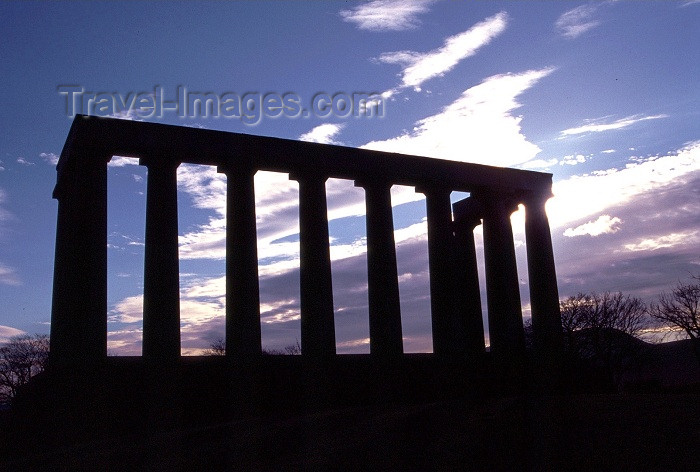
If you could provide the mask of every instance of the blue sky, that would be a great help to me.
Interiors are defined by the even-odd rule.
[[[165,112],[148,121],[346,145],[549,172],[553,173],[555,197],[548,204],[561,296],[583,291],[620,290],[649,300],[690,273],[700,273],[700,101],[699,2],[466,1],[462,2],[389,0],[364,2],[0,2],[1,35],[0,142],[0,342],[15,333],[49,332],[56,205],[51,198],[57,161],[71,123],[65,86],[128,100],[136,94],[153,95],[157,86],[167,100],[175,100],[180,86],[191,92],[244,95],[291,94],[309,111],[317,94],[378,93],[384,98],[384,117],[303,116],[262,117],[254,126],[241,119]],[[181,287],[183,353],[195,353],[223,334],[225,177],[208,168],[181,165],[179,172]],[[114,158],[109,168],[109,352],[115,354],[140,353],[146,170],[133,159]],[[277,348],[299,340],[297,187],[282,174],[259,173],[256,177],[263,345]],[[338,352],[368,352],[364,195],[349,182],[327,182]],[[431,350],[424,200],[410,188],[394,187],[392,195],[397,245],[405,350]],[[522,210],[513,215],[524,315],[529,313]],[[144,117],[113,108],[105,114],[129,120]],[[477,251],[482,251],[481,233],[476,230]]]

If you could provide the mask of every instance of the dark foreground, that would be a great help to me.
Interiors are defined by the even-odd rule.
[[[4,429],[5,456],[1,463],[4,470],[340,470],[462,470],[685,471],[700,470],[700,394],[658,394],[590,394],[544,397],[514,396],[490,399],[470,404],[456,400],[410,405],[359,406],[288,416],[267,414],[205,427],[146,433],[138,431],[116,437],[83,441],[69,446],[23,448],[21,444],[13,446],[13,437]]]
[[[149,363],[140,358],[113,358],[89,369],[49,370],[34,378],[18,396],[11,411],[0,411],[0,470],[22,471],[69,470],[165,470],[169,471],[264,470],[401,470],[536,471],[700,471],[700,385],[695,364],[691,376],[672,372],[681,364],[677,355],[669,349],[668,362],[651,362],[627,380],[626,393],[608,393],[597,377],[577,368],[562,376],[558,389],[552,389],[533,367],[498,376],[488,356],[475,364],[449,362],[432,356],[410,355],[397,362],[385,362],[366,356],[339,356],[323,361],[310,361],[301,356],[264,356],[253,364],[230,364],[224,357],[184,358],[176,365]],[[673,383],[659,373],[671,374]],[[556,395],[537,392],[570,392]]]

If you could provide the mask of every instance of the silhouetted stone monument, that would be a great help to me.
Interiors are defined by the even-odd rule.
[[[176,169],[182,163],[212,165],[227,176],[226,357],[230,368],[262,359],[261,343],[254,176],[258,170],[286,173],[299,184],[302,367],[328,361],[334,372],[351,372],[342,366],[371,367],[374,362],[389,363],[397,369],[417,356],[403,354],[401,319],[390,191],[392,185],[412,186],[426,197],[432,326],[434,353],[428,365],[492,362],[493,369],[507,376],[522,377],[526,357],[518,277],[510,217],[520,203],[527,209],[525,226],[535,354],[549,376],[555,376],[562,345],[558,294],[549,225],[543,206],[552,193],[550,174],[258,136],[132,121],[76,116],[57,166],[58,177],[54,197],[59,201],[51,333],[51,364],[54,369],[82,369],[111,364],[107,357],[107,165],[113,155],[137,157],[148,169],[145,244],[143,337],[143,364],[148,369],[181,363]],[[335,350],[334,315],[325,184],[328,178],[348,179],[365,190],[367,214],[367,240],[370,355],[341,361]],[[473,229],[483,223],[490,352],[486,355]],[[452,205],[449,198],[453,191],[468,192],[471,196]]]

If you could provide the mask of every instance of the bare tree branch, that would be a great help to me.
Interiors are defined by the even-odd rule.
[[[672,289],[671,293],[663,293],[659,296],[658,303],[652,304],[650,308],[650,315],[659,323],[665,326],[680,329],[692,340],[695,354],[700,362],[700,275],[696,275],[691,278],[698,281],[699,283],[682,283],[680,280],[677,285]]]
[[[33,336],[29,335],[21,335],[10,338],[9,342],[0,348],[0,402],[6,402],[15,397],[20,387],[28,383],[31,377],[44,370],[48,361],[49,347],[49,336],[37,334]]]

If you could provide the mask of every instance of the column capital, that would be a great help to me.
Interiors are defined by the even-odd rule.
[[[487,217],[500,214],[505,214],[509,215],[517,211],[518,206],[521,201],[517,196],[510,193],[487,190],[484,190],[472,193],[470,197],[478,201],[483,214],[482,217]]]
[[[422,193],[426,195],[432,195],[437,196],[444,195],[451,195],[452,189],[448,187],[444,187],[438,184],[432,185],[421,184],[415,187],[415,193]]]
[[[60,175],[64,169],[78,165],[102,164],[106,164],[113,156],[112,152],[99,145],[91,145],[86,143],[82,143],[78,146],[71,146],[69,150],[64,149],[55,168]],[[89,158],[84,158],[84,156],[89,156]]]
[[[145,166],[149,168],[176,169],[181,163],[181,161],[167,156],[159,156],[151,156],[143,157],[139,158],[139,165]]]
[[[454,223],[455,227],[472,229],[481,224],[481,219],[484,212],[482,204],[476,199],[472,197],[468,197],[452,204]]]
[[[389,181],[382,178],[372,178],[362,177],[364,178],[354,180],[354,187],[360,187],[366,189],[370,188],[373,189],[390,189],[393,184]]]
[[[217,167],[217,172],[228,175],[238,172],[252,173],[254,175],[256,174],[258,169],[254,166],[251,159],[238,157],[238,156],[233,160],[227,158],[230,156],[224,156],[220,161],[220,163]]]
[[[57,175],[57,181],[51,197],[58,200],[69,194],[76,193],[76,185],[80,185],[79,181],[94,172],[101,172],[112,158],[112,154],[104,150],[94,152],[88,147],[81,147],[77,149],[71,149],[68,153],[63,152],[56,167]],[[76,175],[80,177],[77,180],[71,177]]]
[[[320,181],[325,183],[329,177],[326,174],[319,171],[313,171],[309,172],[305,171],[300,173],[295,172],[291,172],[288,174],[290,180],[294,180],[298,182]]]
[[[523,192],[522,196],[522,200],[525,206],[529,208],[537,206],[544,207],[547,201],[554,196],[551,187],[544,189],[540,189],[527,192]]]

